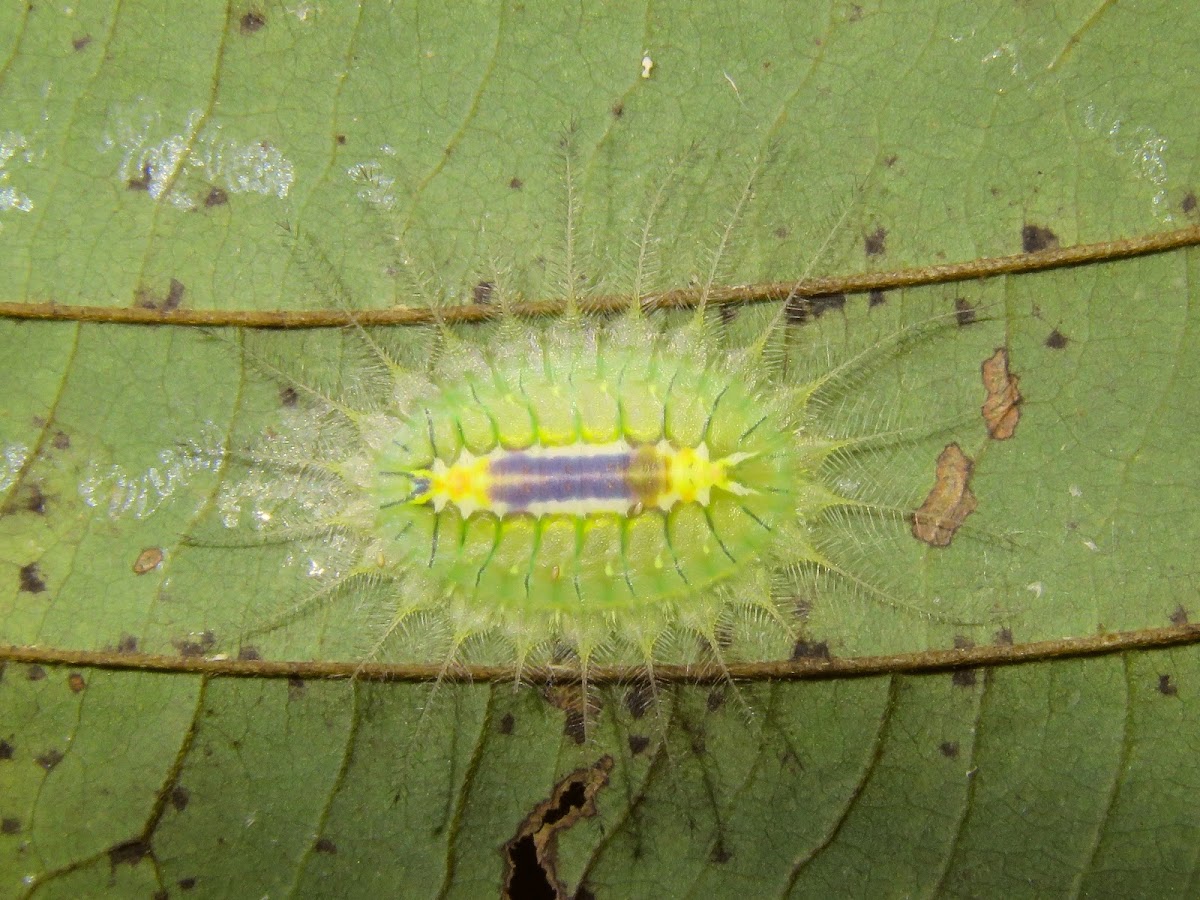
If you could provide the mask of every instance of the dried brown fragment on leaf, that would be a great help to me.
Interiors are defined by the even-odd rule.
[[[132,567],[132,571],[138,575],[142,575],[154,570],[161,566],[164,558],[164,554],[161,548],[155,547],[149,547],[142,550],[135,561]]]
[[[1013,436],[1020,419],[1020,405],[1022,397],[1019,391],[1019,378],[1009,371],[1007,348],[997,348],[992,356],[981,364],[982,381],[987,395],[981,411],[990,436],[993,440],[1007,440]]]
[[[977,500],[969,486],[973,470],[973,461],[965,455],[957,443],[951,443],[944,448],[937,460],[934,485],[921,507],[912,516],[912,533],[915,538],[934,547],[948,547],[956,532],[966,519],[977,507]]]
[[[518,898],[536,896],[568,896],[567,888],[557,877],[557,840],[560,832],[568,829],[582,819],[596,815],[595,796],[608,782],[613,765],[613,757],[605,755],[590,767],[576,770],[568,775],[555,786],[548,799],[539,803],[521,823],[515,835],[505,846],[507,867],[502,898]]]

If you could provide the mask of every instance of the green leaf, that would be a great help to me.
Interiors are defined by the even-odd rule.
[[[487,5],[397,10],[386,4],[171,8],[148,4],[5,7],[0,25],[0,386],[0,645],[0,890],[32,896],[487,896],[549,876],[574,896],[1184,894],[1194,879],[1197,723],[1185,711],[1200,674],[1193,636],[1200,453],[1193,419],[1200,402],[1194,249],[1131,258],[1109,243],[1093,265],[941,285],[934,266],[1166,234],[1197,224],[1194,13],[1169,5],[804,4],[800,7]],[[634,289],[639,239],[654,192],[666,185],[654,229],[654,292],[704,284],[720,234],[752,175],[753,195],[716,273],[721,286],[882,273],[882,307],[862,295],[788,331],[790,359],[811,364],[813,348],[863,346],[962,301],[983,320],[922,343],[866,387],[862,409],[903,422],[950,422],[886,465],[904,490],[928,488],[937,451],[953,436],[973,460],[978,510],[948,550],[921,546],[901,526],[881,567],[909,594],[981,614],[952,624],[848,595],[811,608],[793,674],[827,679],[665,685],[654,703],[635,684],[600,688],[585,738],[579,709],[561,689],[285,677],[290,662],[358,664],[350,649],[320,641],[347,611],[322,607],[296,633],[253,640],[266,662],[234,659],[290,586],[282,548],[198,548],[184,541],[210,521],[219,478],[210,452],[237,449],[279,417],[280,390],[244,360],[236,333],[202,334],[177,322],[192,315],[469,304],[488,281],[535,301],[563,296],[566,165],[581,209],[572,237],[586,290],[622,298]],[[1004,346],[1024,399],[1013,439],[986,437],[979,365]],[[316,360],[339,336],[291,332],[275,336],[287,358]],[[753,335],[772,310],[747,305],[732,327]],[[105,325],[134,307],[162,325]]]

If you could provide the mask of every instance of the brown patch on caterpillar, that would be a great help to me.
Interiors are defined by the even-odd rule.
[[[1018,388],[1019,378],[1010,372],[1008,353],[1006,348],[997,348],[992,356],[981,364],[982,381],[987,394],[981,410],[990,437],[995,440],[1007,440],[1013,436],[1020,419],[1020,405],[1022,398]]]
[[[164,553],[162,549],[157,547],[149,547],[142,550],[135,561],[132,567],[132,571],[137,575],[143,575],[160,567],[164,559]]]
[[[955,533],[965,520],[977,507],[977,500],[971,491],[969,484],[973,469],[973,461],[965,455],[957,443],[950,443],[944,448],[937,460],[934,485],[921,507],[912,515],[912,533],[915,538],[934,547],[949,547]]]
[[[568,775],[555,786],[547,799],[537,804],[519,826],[515,835],[505,845],[506,869],[502,898],[567,897],[567,887],[557,877],[557,842],[560,832],[570,828],[582,819],[594,816],[597,811],[595,802],[597,793],[607,785],[613,765],[613,757],[606,755],[589,767],[576,770]]]

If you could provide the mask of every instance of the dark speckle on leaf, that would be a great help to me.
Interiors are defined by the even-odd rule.
[[[64,756],[62,752],[56,749],[51,749],[41,754],[35,758],[35,763],[48,772],[52,770],[63,760]]]
[[[20,820],[10,817],[5,817],[0,822],[0,834],[10,835],[19,833],[21,830]]]
[[[327,837],[321,837],[314,843],[314,850],[319,853],[334,855],[338,852],[337,846],[333,840]]]
[[[499,733],[503,735],[508,735],[512,734],[514,728],[515,722],[514,716],[510,713],[506,713],[501,719],[498,726]]]
[[[176,882],[181,891],[187,892],[191,890],[196,886],[197,880],[195,876],[181,878]]]
[[[519,178],[514,176],[509,183],[509,187],[514,190],[522,190],[524,182]]]
[[[124,633],[119,640],[116,648],[119,653],[132,653],[137,652],[138,644],[136,637]]]
[[[956,686],[966,688],[975,686],[977,681],[977,675],[975,669],[968,668],[964,669],[955,670],[952,675],[952,683]]]
[[[800,638],[793,647],[792,660],[811,659],[830,660],[830,654],[827,641],[810,641]]]
[[[37,563],[29,563],[19,569],[19,591],[27,593],[36,594],[46,591],[47,586]]]
[[[71,445],[69,436],[64,431],[57,431],[52,441],[52,446],[59,451],[69,449]]]
[[[886,240],[888,233],[881,225],[871,233],[864,237],[864,247],[865,251],[868,256],[877,256],[886,253]]]
[[[94,40],[93,36],[89,34],[86,34],[72,39],[72,46],[75,51],[81,51],[87,48]]]
[[[29,666],[27,672],[27,677],[29,681],[33,681],[35,682],[44,680],[47,676],[45,670],[42,666],[34,664]]]
[[[870,290],[869,297],[869,307],[872,308],[882,305],[886,302],[886,296],[884,291],[878,289]]]
[[[1182,605],[1178,605],[1174,611],[1170,614],[1169,619],[1173,626],[1180,627],[1188,624],[1189,620],[1188,612]]]
[[[238,650],[237,659],[240,661],[252,661],[261,660],[262,656],[257,649],[251,646],[243,646]]]
[[[186,788],[177,784],[171,790],[169,797],[172,806],[178,812],[183,812],[187,807],[190,801],[190,791]]]
[[[14,755],[14,747],[12,743],[7,740],[0,740],[0,761],[4,761],[11,760]]]
[[[1012,646],[1014,642],[1013,634],[1010,628],[1006,627],[1002,627],[994,634],[994,643],[998,646]]]
[[[642,753],[648,748],[650,741],[649,737],[641,735],[631,735],[628,736],[628,744],[630,751],[633,755],[638,755]]]
[[[1023,252],[1029,253],[1058,248],[1059,240],[1057,236],[1052,230],[1038,225],[1027,224],[1022,227],[1021,235]]]
[[[949,758],[957,758],[959,754],[959,745],[957,742],[949,741],[944,741],[939,746],[939,750],[944,757]]]
[[[1158,691],[1165,696],[1173,696],[1177,695],[1178,690],[1176,685],[1169,674],[1160,674],[1158,677]]]
[[[1069,338],[1056,328],[1050,332],[1043,344],[1049,349],[1058,350],[1064,349],[1069,344]]]
[[[227,192],[220,188],[214,186],[209,191],[204,200],[204,207],[209,208],[227,205],[229,201]]]
[[[1185,214],[1189,214],[1196,210],[1197,206],[1197,198],[1195,192],[1189,192],[1184,197],[1181,203],[1181,209]]]
[[[239,28],[242,34],[252,34],[257,32],[266,26],[266,18],[260,11],[252,10],[243,14],[239,21]]]
[[[131,866],[135,866],[152,853],[148,841],[138,838],[111,847],[108,852],[110,866],[114,868],[118,865],[125,864]]]
[[[955,312],[957,324],[964,327],[972,324],[976,322],[977,318],[975,307],[963,298],[960,297],[955,299]]]

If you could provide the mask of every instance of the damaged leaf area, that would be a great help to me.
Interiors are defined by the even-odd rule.
[[[596,796],[607,784],[614,764],[611,756],[604,756],[591,766],[571,773],[556,785],[549,798],[538,804],[520,825],[516,834],[505,846],[507,865],[503,897],[507,900],[555,900],[567,897],[567,888],[558,878],[558,841],[560,834],[581,820],[596,815]]]
[[[934,485],[922,505],[912,516],[912,533],[915,538],[933,547],[949,547],[955,534],[969,516],[976,510],[978,502],[969,485],[975,464],[955,442],[944,447],[937,460]]]
[[[987,394],[981,412],[990,436],[993,440],[1007,440],[1014,435],[1020,419],[1020,404],[1023,399],[1018,387],[1019,378],[1009,371],[1009,355],[1006,348],[996,348],[993,355],[981,364],[982,381]]]

